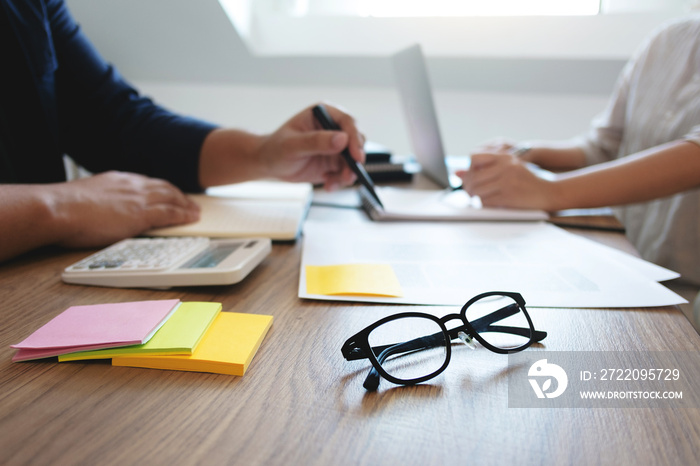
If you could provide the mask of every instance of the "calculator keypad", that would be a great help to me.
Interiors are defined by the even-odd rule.
[[[168,269],[186,258],[206,249],[209,244],[209,239],[204,237],[169,237],[165,238],[140,238],[123,240],[76,263],[66,269],[66,271],[85,271],[94,272],[107,271],[111,272],[141,270],[156,271]]]

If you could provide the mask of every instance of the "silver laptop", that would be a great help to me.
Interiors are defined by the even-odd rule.
[[[415,45],[395,54],[392,58],[396,80],[405,116],[408,126],[412,147],[416,161],[422,166],[422,173],[443,188],[452,188],[461,186],[461,180],[455,176],[450,176],[447,165],[429,80],[424,58],[420,45]]]
[[[408,220],[449,221],[484,220],[489,221],[506,220],[510,221],[531,220],[547,220],[547,214],[543,211],[519,209],[482,208],[473,204],[470,196],[460,189],[446,195],[444,189],[453,190],[460,187],[462,179],[450,173],[444,151],[427,71],[420,46],[416,45],[393,55],[394,70],[415,157],[425,175],[443,189],[438,190],[406,189],[387,187],[376,188],[383,205],[379,206],[363,185],[359,187],[363,207],[371,218],[376,221]]]

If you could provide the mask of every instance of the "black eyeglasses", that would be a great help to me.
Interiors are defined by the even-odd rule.
[[[363,387],[371,391],[379,387],[380,376],[393,383],[405,385],[421,383],[438,375],[448,366],[451,356],[451,342],[457,339],[474,349],[474,339],[489,350],[503,354],[521,351],[546,337],[548,333],[535,330],[531,319],[525,308],[525,301],[519,293],[509,292],[487,292],[474,297],[463,306],[459,314],[450,314],[441,318],[426,313],[414,312],[399,313],[382,319],[354,335],[345,342],[341,350],[346,360],[369,359],[373,367],[364,382]],[[446,323],[452,320],[460,320],[462,324],[448,330]]]

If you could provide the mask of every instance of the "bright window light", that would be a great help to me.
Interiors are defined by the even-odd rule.
[[[287,11],[295,16],[314,15],[340,15],[374,17],[412,17],[479,16],[546,16],[595,15],[599,13],[601,0],[286,0],[270,0],[280,5],[285,4]]]
[[[359,14],[363,16],[388,17],[448,16],[502,16],[571,15],[595,15],[599,13],[600,0],[437,0],[364,0],[357,2],[360,9]]]

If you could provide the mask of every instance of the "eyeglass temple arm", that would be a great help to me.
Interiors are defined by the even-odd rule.
[[[424,337],[420,337],[407,342],[379,347],[373,348],[376,350],[383,348],[377,356],[377,360],[380,365],[390,356],[394,354],[410,352],[411,351],[427,349],[432,347],[445,346],[445,339],[443,333],[440,332],[435,334]],[[380,380],[380,376],[376,368],[372,367],[363,384],[364,388],[370,391],[374,391],[378,388]]]
[[[489,326],[479,332],[482,333],[490,332],[503,333],[507,333],[521,336],[527,338],[529,337],[530,330],[527,328],[504,326],[499,326],[489,325]],[[535,342],[539,342],[547,337],[547,332],[535,330],[533,334],[533,339]],[[457,336],[453,337],[451,333],[450,335],[453,340]]]
[[[444,345],[444,339],[442,331],[434,334],[414,339],[406,342],[372,347],[373,354],[379,354],[378,360],[387,349],[399,347],[401,348],[389,354],[390,355],[398,351],[404,352]],[[358,347],[353,342],[342,348],[345,359],[349,361],[369,358],[365,351]]]
[[[526,328],[505,326],[497,326],[491,325],[494,323],[516,314],[520,311],[520,307],[515,303],[504,307],[494,312],[484,316],[470,323],[477,333],[488,332],[493,332],[508,333],[528,337],[530,330]],[[534,330],[533,338],[537,343],[547,337],[547,332],[543,331]],[[455,330],[449,332],[452,339],[457,337]]]

